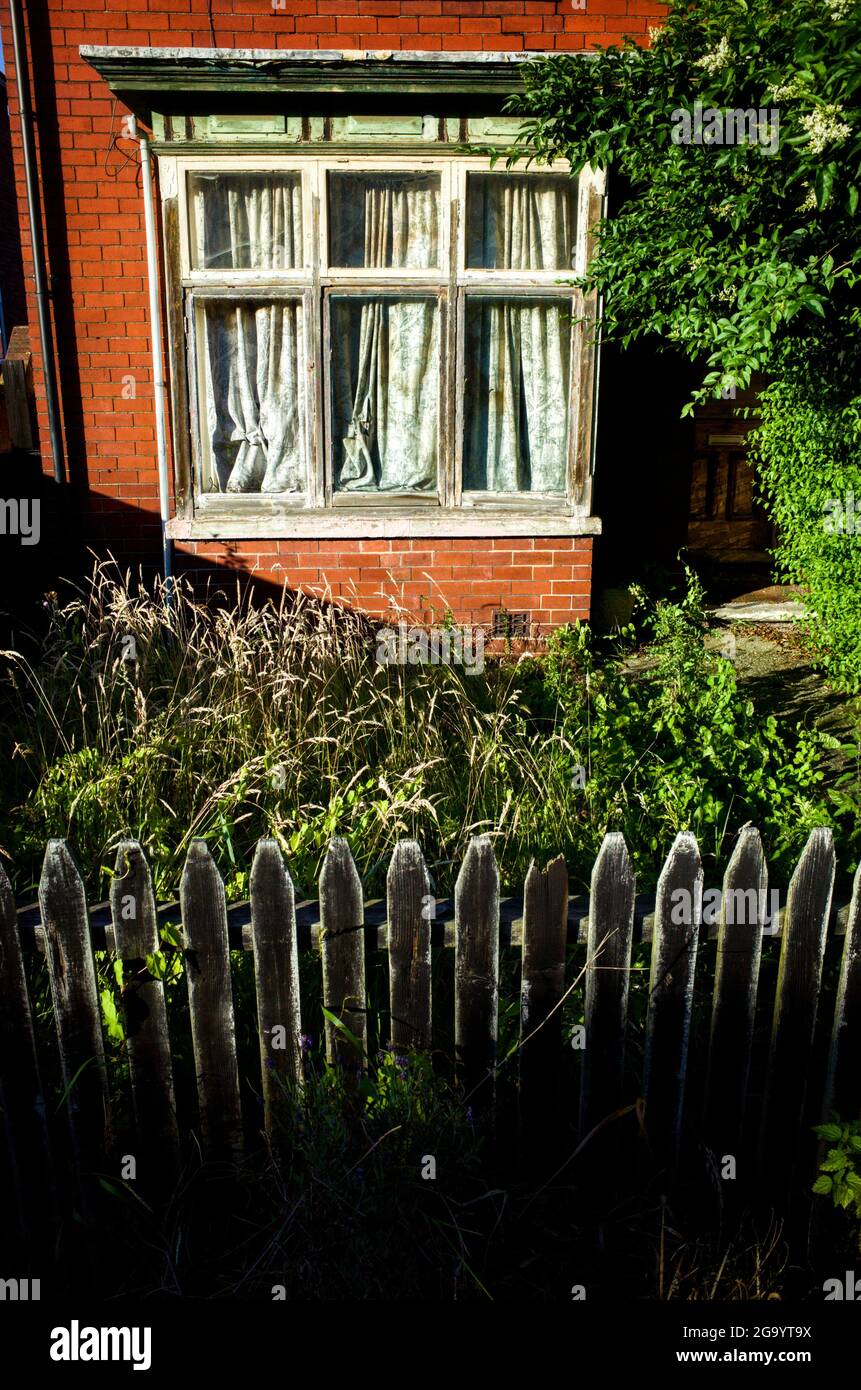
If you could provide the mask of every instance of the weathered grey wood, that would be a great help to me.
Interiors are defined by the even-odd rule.
[[[31,449],[33,445],[33,430],[34,396],[32,363],[29,339],[29,327],[17,324],[10,335],[6,355],[2,362],[2,380],[11,446],[16,449]]]
[[[810,1065],[829,913],[835,873],[835,857],[831,830],[820,826],[811,832],[789,886],[777,984],[760,1146],[760,1171],[772,1181],[788,1186],[797,1149]]]
[[[580,1130],[582,1139],[603,1119],[619,1107],[623,1078],[630,962],[633,933],[635,878],[623,836],[616,831],[605,835],[591,878],[585,1007],[585,1039],[580,1110]]]
[[[345,1026],[342,1030],[327,1018],[325,1024],[327,1059],[353,1073],[366,1065],[367,1041],[363,897],[360,879],[346,840],[337,836],[331,840],[323,865],[319,885],[324,1007]],[[352,1041],[345,1030],[357,1041]]]
[[[160,949],[156,908],[149,865],[139,843],[128,839],[118,845],[114,875],[110,887],[110,901],[116,954],[124,966],[124,983],[122,995],[135,1123],[144,1168],[138,1174],[146,1182],[169,1186],[179,1167],[179,1142],[165,994],[162,980],[151,975],[145,960]]]
[[[242,1152],[242,1125],[224,885],[204,840],[195,839],[191,842],[182,878],[180,892],[193,1048],[196,1070],[202,1145],[208,1158],[228,1160]]]
[[[522,946],[522,900],[511,897],[500,897],[500,950]],[[303,900],[295,904],[299,951],[320,948],[319,905],[316,900]],[[368,899],[365,904],[366,948],[386,951],[388,947],[388,926],[384,899]],[[44,955],[44,937],[37,903],[17,908],[20,940],[25,956],[34,951]],[[228,932],[232,950],[253,951],[249,902],[228,903]],[[436,901],[436,916],[431,922],[431,947],[455,948],[453,901],[439,897]],[[588,895],[582,894],[568,898],[567,944],[574,945],[588,938]],[[93,949],[114,950],[114,944],[109,905],[91,904],[89,909]],[[634,940],[648,943],[653,939],[654,895],[638,894],[635,901]],[[833,905],[828,930],[840,939],[845,935],[849,904]],[[179,914],[179,903],[164,902],[158,905],[158,919],[160,923],[176,920]],[[776,929],[769,932],[775,939],[781,939],[783,910],[776,917]],[[708,934],[709,941],[718,937],[720,914]]]
[[[833,1110],[842,1118],[858,1117],[861,1112],[861,992],[861,864],[855,876],[847,923],[835,1007],[827,1076],[823,1102],[822,1119],[827,1120]]]
[[[565,859],[560,856],[539,871],[534,861],[530,865],[524,885],[524,901],[520,1027],[520,1117],[524,1134],[528,1140],[535,1130],[545,1130],[555,1117],[562,1033],[562,1009],[558,1008],[564,989],[567,936],[568,876]]]
[[[493,1101],[498,1015],[499,948],[499,876],[490,836],[482,835],[471,839],[458,876],[455,891],[455,1041],[457,1064],[472,1106],[487,1107]]]
[[[40,1211],[50,1210],[51,1167],[44,1101],[27,983],[19,937],[13,892],[5,871],[0,864],[0,1092],[6,1129],[14,1147],[11,1156],[18,1203],[26,1230],[37,1224]]]
[[[644,1065],[645,1128],[651,1148],[659,1163],[672,1168],[678,1160],[697,949],[702,912],[703,870],[696,838],[686,831],[678,835],[658,880],[654,932],[652,947]]]
[[[719,1159],[726,1154],[738,1158],[743,1128],[761,954],[763,918],[767,899],[768,873],[759,833],[752,825],[741,829],[725,875],[718,935],[705,1102],[705,1130],[707,1141]]]
[[[39,896],[60,1057],[73,1144],[80,1171],[103,1165],[110,1135],[108,1092],[100,1011],[84,886],[64,839],[51,839],[47,845],[39,888]]]
[[[387,876],[387,902],[391,1027],[391,1045],[396,1049],[410,1048],[429,1049],[431,1045],[431,920],[436,915],[429,874],[419,843],[413,840],[402,840],[395,846]]]
[[[286,1095],[285,1083],[301,1084],[303,1080],[298,955],[294,887],[277,841],[262,838],[257,844],[250,877],[251,914],[264,1106],[264,1128],[271,1141],[275,1140]]]

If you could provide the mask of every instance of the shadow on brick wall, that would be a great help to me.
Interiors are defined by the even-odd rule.
[[[0,600],[0,647],[34,653],[47,627],[46,595],[56,594],[61,604],[84,590],[97,562],[110,560],[117,577],[130,573],[134,585],[139,575],[149,589],[162,573],[160,525],[156,516],[110,498],[110,509],[94,515],[90,510],[82,517],[78,490],[56,484],[51,476],[43,474],[38,456],[20,451],[3,457],[5,484],[0,485],[0,564],[5,579]],[[175,556],[178,577],[191,570],[196,595],[215,604],[231,604],[239,594],[255,601],[281,603],[284,587],[249,573],[236,564],[202,563],[194,557]],[[87,506],[107,500],[94,494],[85,494]],[[8,484],[14,477],[14,490]]]

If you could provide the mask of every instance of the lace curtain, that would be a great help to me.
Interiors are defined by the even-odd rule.
[[[466,420],[463,487],[467,490],[558,493],[565,491],[568,442],[570,363],[570,302],[473,299],[468,307],[466,353]]]
[[[336,488],[349,491],[436,490],[439,420],[439,316],[436,298],[355,297],[332,300],[332,358],[335,435],[340,444],[340,458],[336,460]],[[428,268],[438,262],[438,188],[436,179],[395,176],[346,176],[340,181],[346,194],[352,193],[352,216],[343,194],[333,198],[333,256],[344,264],[375,268]]]
[[[571,355],[569,302],[518,297],[488,299],[472,296],[467,306],[466,397],[463,486],[468,490],[557,493],[565,491],[567,460]],[[467,232],[467,264],[471,267],[524,271],[558,269],[561,275],[571,264],[574,241],[574,185],[569,179],[556,177],[475,175],[470,179]]]
[[[474,174],[469,176],[467,228],[467,264],[469,268],[528,270],[570,270],[573,265],[575,238],[575,184],[568,176],[531,174],[521,175]]]
[[[192,261],[196,269],[288,270],[303,264],[301,182],[297,174],[192,174],[190,184],[193,213]]]
[[[300,371],[302,359],[302,311],[299,302],[223,302],[208,301],[203,308],[206,349],[206,421],[211,453],[203,490],[276,493],[305,490],[305,410]],[[301,184],[297,175],[202,174],[193,176],[191,192],[193,211],[193,256],[196,269],[228,269],[287,270],[303,264]]]
[[[301,306],[295,302],[217,304],[213,300],[205,305],[205,330],[208,352],[206,404],[211,457],[209,476],[204,479],[204,490],[276,493],[305,490],[304,443],[305,437],[304,396],[299,375],[303,365]]]

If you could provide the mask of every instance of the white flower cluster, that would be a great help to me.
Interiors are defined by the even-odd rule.
[[[773,87],[769,89],[769,95],[772,100],[784,100],[805,95],[805,90],[803,82],[797,73],[785,84]]]
[[[811,153],[819,155],[827,145],[842,143],[852,132],[851,125],[837,120],[843,109],[837,104],[827,104],[815,111],[801,117],[801,123],[808,135]]]
[[[824,5],[831,19],[835,21],[841,21],[847,17],[852,8],[854,0],[824,0]]]
[[[817,207],[817,203],[813,186],[808,184],[806,185],[807,191],[804,200],[798,205],[797,212],[806,212],[815,211]]]
[[[712,75],[726,67],[731,63],[734,55],[729,46],[728,39],[724,35],[716,49],[706,54],[696,61],[696,65],[705,69],[708,74]]]

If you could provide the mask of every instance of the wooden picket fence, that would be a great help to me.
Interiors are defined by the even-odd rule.
[[[768,872],[758,831],[750,825],[741,831],[726,872],[718,921],[711,930],[702,921],[703,867],[694,835],[678,835],[660,876],[651,911],[636,896],[634,875],[623,836],[607,834],[594,865],[588,901],[569,901],[567,869],[562,858],[527,874],[522,901],[503,899],[490,837],[472,838],[459,873],[453,903],[435,902],[422,852],[416,841],[400,841],[390,859],[385,903],[368,904],[346,840],[332,839],[321,870],[318,901],[299,905],[277,841],[259,841],[250,875],[250,904],[228,908],[222,879],[204,841],[191,841],[179,899],[198,1102],[197,1132],[205,1156],[233,1160],[243,1152],[244,1133],[229,950],[253,950],[261,1063],[253,1085],[262,1089],[265,1131],[276,1139],[285,1081],[302,1084],[304,1064],[300,1026],[299,950],[320,947],[327,1059],[354,1077],[366,1046],[366,951],[388,951],[391,1045],[397,1051],[432,1047],[431,946],[453,946],[455,1060],[472,1107],[493,1105],[501,950],[521,950],[519,1102],[526,1123],[541,1122],[564,1045],[561,1005],[572,989],[583,991],[585,1026],[579,1106],[581,1140],[632,1097],[623,1093],[628,990],[635,932],[652,946],[639,1113],[651,1153],[670,1170],[679,1153],[686,1107],[696,1116],[697,1132],[716,1155],[738,1153],[749,1077],[763,934],[780,936],[780,960],[759,1129],[759,1162],[767,1173],[785,1171],[798,1144],[805,1108],[856,1116],[861,1108],[861,869],[848,907],[834,911],[835,854],[829,830],[813,830],[794,872],[778,922],[764,920]],[[164,985],[146,969],[146,958],[160,949],[159,921],[178,914],[176,906],[157,908],[147,861],[139,843],[120,843],[108,904],[89,911],[81,879],[65,841],[53,840],[47,846],[37,909],[16,909],[7,875],[0,868],[0,1083],[6,1126],[18,1174],[44,1172],[50,1148],[25,963],[26,950],[45,951],[74,1161],[81,1172],[104,1171],[111,1145],[109,1096],[93,948],[109,948],[125,965],[123,1000],[136,1151],[168,1175],[177,1171],[186,1124],[177,1117]],[[705,1086],[696,1097],[685,1092],[697,952],[717,938]],[[826,1024],[823,967],[828,932],[844,937],[826,1068],[814,1077],[811,1065],[816,1024]],[[583,979],[566,981],[566,946],[579,940],[587,943]],[[578,1097],[563,1098],[573,1113]]]

